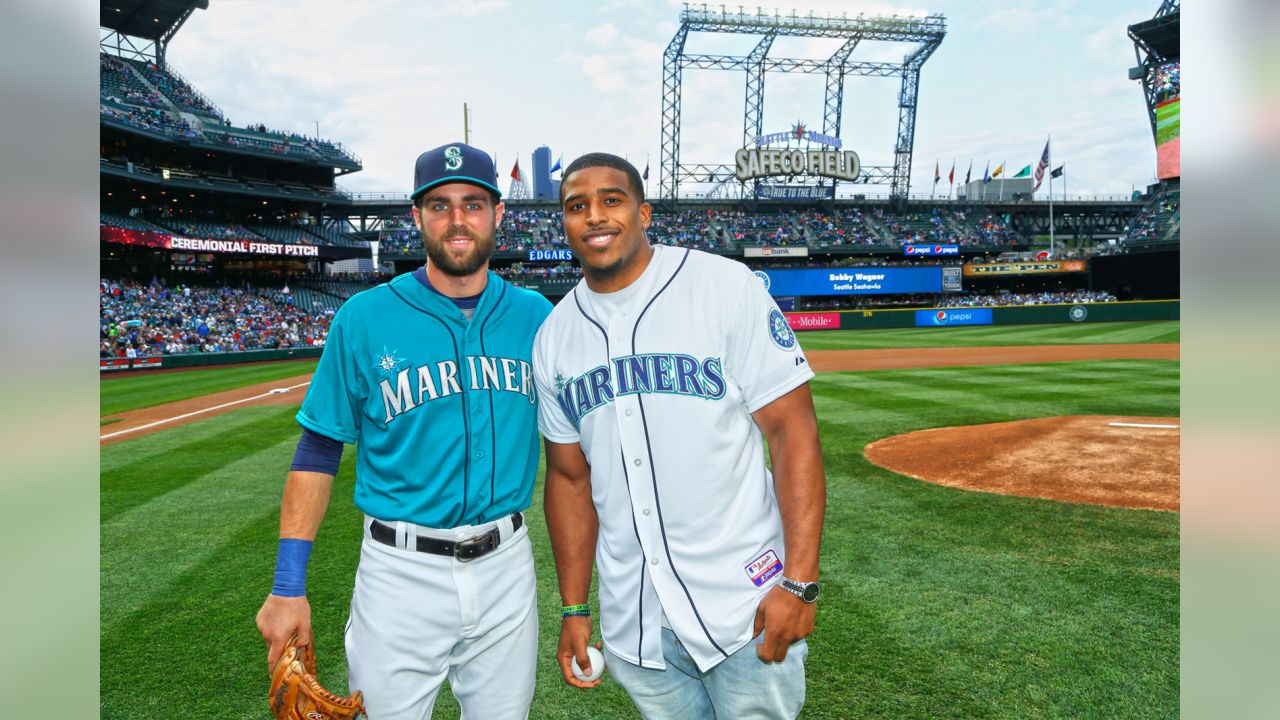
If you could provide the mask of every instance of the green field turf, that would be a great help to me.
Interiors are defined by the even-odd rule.
[[[143,371],[123,377],[105,378],[100,382],[100,415],[107,416],[130,410],[183,400],[232,389],[306,374],[314,372],[318,359],[310,359],[225,367],[217,367],[171,372],[158,372],[153,374]]]
[[[1179,367],[1177,361],[1113,361],[822,374],[813,383],[830,489],[822,557],[823,596],[810,652],[805,718],[1174,718],[1179,709],[1179,515],[1104,508],[969,492],[926,484],[874,467],[861,451],[873,439],[918,429],[1066,414],[1179,415]],[[101,449],[101,718],[225,717],[266,719],[265,649],[252,620],[271,584],[282,481],[298,435],[293,406],[251,407]],[[323,682],[336,692],[346,690],[342,636],[361,534],[359,514],[351,504],[355,453],[348,449],[311,562],[308,584]],[[533,718],[637,718],[627,696],[611,681],[590,692],[564,686],[552,659],[559,626],[556,583],[541,510],[541,484],[529,520],[539,577],[541,648]],[[437,705],[436,718],[457,718],[457,702],[446,691]],[[1166,342],[1176,323],[1147,327]]]
[[[1006,346],[1076,344],[1178,343],[1180,335],[1179,321],[1156,321],[1152,322],[1130,322],[989,326],[969,326],[818,331],[799,333],[800,344],[807,350],[977,346]]]

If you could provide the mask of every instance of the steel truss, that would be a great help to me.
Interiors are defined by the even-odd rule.
[[[892,167],[864,166],[859,182],[890,184],[892,197],[906,199],[910,189],[910,175],[921,67],[945,38],[946,20],[940,15],[921,17],[844,16],[788,15],[736,12],[708,10],[708,6],[692,7],[687,3],[681,13],[680,25],[664,53],[662,128],[658,201],[671,207],[676,201],[682,180],[724,183],[724,171],[732,175],[733,167],[725,165],[680,162],[681,81],[685,68],[745,71],[746,85],[743,130],[744,146],[753,145],[757,136],[763,134],[764,81],[767,72],[823,73],[825,77],[822,134],[837,137],[841,127],[845,80],[847,76],[901,77],[898,130]],[[761,37],[747,56],[687,54],[683,51],[690,32],[735,33]],[[842,38],[845,42],[827,59],[768,57],[775,38],[784,37]],[[864,40],[912,43],[916,45],[900,63],[866,62],[849,59]],[[757,196],[760,180],[755,180],[750,195]]]
[[[1156,138],[1156,98],[1155,77],[1157,69],[1161,66],[1179,59],[1178,57],[1168,57],[1152,48],[1142,37],[1130,29],[1128,34],[1134,45],[1138,67],[1142,68],[1141,80],[1152,134]],[[1161,20],[1170,25],[1177,26],[1180,22],[1180,0],[1163,0],[1152,20]]]

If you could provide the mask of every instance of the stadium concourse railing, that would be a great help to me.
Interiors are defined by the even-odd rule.
[[[785,314],[795,330],[898,328],[928,326],[921,322],[921,313],[944,313],[959,314],[975,310],[989,310],[991,314],[989,325],[1039,324],[1176,320],[1180,318],[1180,300],[1141,301],[962,308],[910,308],[875,310],[821,311],[792,312]],[[100,375],[149,369],[169,369],[316,358],[323,352],[321,347],[215,353],[199,353],[130,359],[122,358],[100,359]]]

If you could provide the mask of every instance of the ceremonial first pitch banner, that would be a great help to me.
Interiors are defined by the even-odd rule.
[[[100,239],[105,242],[163,249],[173,251],[183,251],[213,253],[336,259],[370,257],[372,253],[368,247],[343,247],[282,243],[245,239],[222,239],[190,238],[149,231],[134,230],[108,226],[100,226]]]
[[[770,294],[776,297],[916,293],[938,293],[943,291],[943,268],[936,266],[924,267],[854,267],[842,268],[757,270],[756,274],[765,285]]]

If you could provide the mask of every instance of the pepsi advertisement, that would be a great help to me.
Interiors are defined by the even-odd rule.
[[[908,244],[904,246],[904,255],[913,256],[957,256],[961,253],[959,245],[950,244],[946,245],[936,245]]]
[[[915,312],[915,326],[920,327],[930,327],[972,325],[991,325],[993,321],[992,308],[955,308],[953,309],[919,310]]]
[[[784,297],[918,293],[937,293],[943,290],[942,267],[848,267],[809,269],[771,269],[755,271],[773,297]]]

